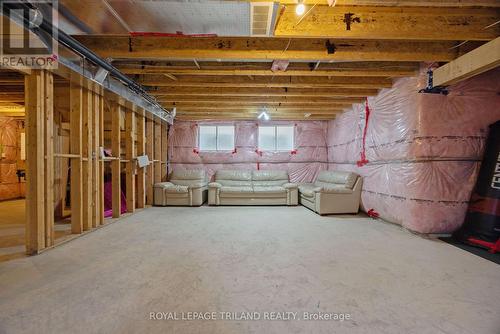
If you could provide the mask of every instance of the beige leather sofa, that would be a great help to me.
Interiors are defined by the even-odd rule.
[[[359,211],[362,182],[362,178],[358,175],[352,172],[330,171],[321,171],[314,183],[309,183],[299,184],[299,193],[300,203],[306,207],[316,212],[321,215],[327,214],[348,213],[356,213]]]
[[[208,181],[207,176],[204,170],[174,170],[171,175],[169,182],[158,183],[154,185],[154,205],[161,206],[167,206],[171,205],[176,206],[200,206],[206,201],[207,197],[208,187],[207,188]]]
[[[216,172],[215,177],[215,182],[209,183],[209,188],[208,205],[298,205],[298,190],[297,185],[289,182],[288,172],[284,171],[278,171],[268,170],[264,171],[236,170],[221,170]]]

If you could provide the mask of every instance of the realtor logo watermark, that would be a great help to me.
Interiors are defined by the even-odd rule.
[[[0,53],[0,65],[3,67],[18,69],[55,69],[58,65],[58,52],[57,33],[58,19],[57,11],[58,5],[57,0],[40,0],[30,1],[30,4],[21,0],[0,0],[1,5],[0,12],[1,16]]]

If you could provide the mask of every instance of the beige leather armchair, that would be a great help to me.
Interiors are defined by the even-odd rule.
[[[321,215],[327,214],[350,213],[357,213],[359,209],[362,184],[362,178],[358,175],[352,172],[330,171],[321,171],[314,183],[309,183],[299,184],[299,199],[301,204]]]
[[[154,205],[161,206],[167,206],[171,205],[176,206],[200,206],[206,201],[207,197],[208,187],[207,188],[208,181],[207,176],[204,170],[174,170],[171,175],[169,182],[158,183],[154,185]]]
[[[208,205],[298,205],[298,189],[297,185],[289,182],[288,172],[284,171],[272,170],[261,171],[239,170],[222,170],[215,173],[215,182],[209,183]]]

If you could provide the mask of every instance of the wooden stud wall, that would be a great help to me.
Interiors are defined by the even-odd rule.
[[[104,178],[106,171],[106,163],[110,163],[112,187],[112,216],[116,218],[121,216],[122,177],[124,175],[127,211],[134,212],[136,208],[142,208],[153,203],[153,184],[166,179],[166,168],[167,146],[166,142],[167,124],[154,117],[147,115],[144,110],[107,93],[101,88],[75,74],[66,86],[59,83],[55,90],[53,73],[41,70],[33,70],[25,76],[25,85],[27,164],[26,176],[29,183],[26,189],[26,250],[28,254],[35,254],[55,244],[54,229],[54,220],[64,218],[66,205],[65,192],[67,184],[64,174],[70,171],[70,209],[71,233],[79,234],[104,224]],[[137,168],[137,156],[147,154],[152,164],[144,168]],[[101,157],[101,148],[111,148],[112,157]],[[106,125],[110,130],[105,138]],[[109,105],[110,109],[105,111],[105,105]],[[106,124],[106,118],[112,122]]]

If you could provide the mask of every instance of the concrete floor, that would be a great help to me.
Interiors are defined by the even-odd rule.
[[[23,199],[15,199],[17,200],[0,201],[0,262],[8,261],[14,259],[25,257],[25,200]],[[56,221],[54,225],[55,233],[55,239],[56,243],[62,242],[71,236],[71,223],[69,219],[65,219],[60,221]]]
[[[361,216],[321,217],[302,207],[202,207],[198,208],[150,208],[37,256],[0,263],[0,333],[324,333],[453,333],[500,334],[500,266],[442,242],[425,239],[402,230],[398,226],[372,220]],[[298,320],[279,321],[195,320],[149,320],[151,312],[177,312],[177,317],[182,318],[181,312],[244,312],[258,312],[263,319],[265,312],[297,312]],[[310,321],[302,320],[303,312],[348,313],[352,318],[343,322],[330,320]]]

